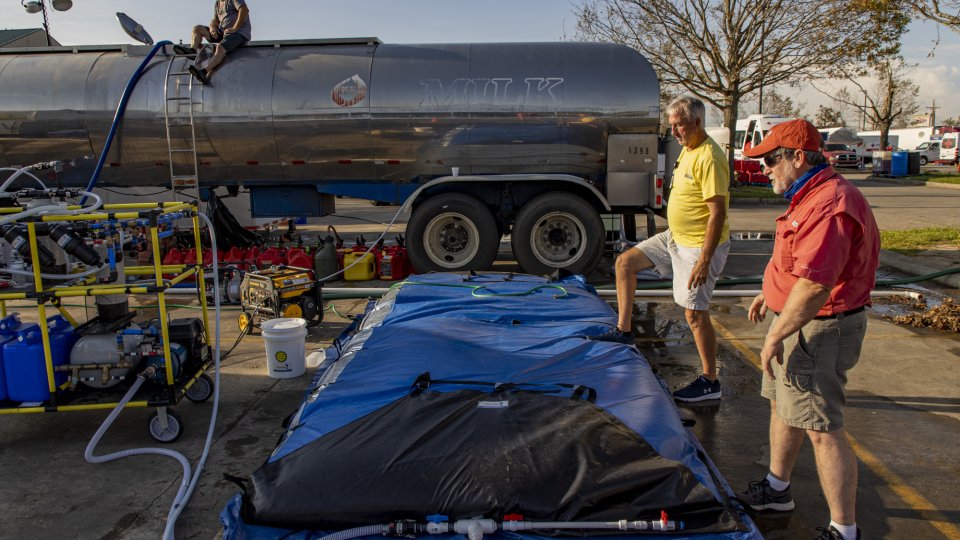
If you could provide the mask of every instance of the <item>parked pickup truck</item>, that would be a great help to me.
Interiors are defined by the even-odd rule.
[[[837,167],[856,167],[858,164],[858,158],[855,151],[851,150],[847,145],[838,143],[827,143],[823,153],[831,165]]]

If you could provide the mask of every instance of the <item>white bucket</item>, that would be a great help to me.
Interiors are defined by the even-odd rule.
[[[268,373],[270,377],[283,379],[297,377],[305,373],[305,339],[307,334],[306,321],[301,318],[278,318],[265,321],[261,324],[261,328],[266,350]]]

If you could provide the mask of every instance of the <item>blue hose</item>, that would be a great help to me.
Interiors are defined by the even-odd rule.
[[[172,42],[165,40],[154,45],[150,52],[141,63],[128,82],[116,110],[112,124],[99,159],[92,176],[85,190],[88,192],[92,192],[95,186],[109,151],[117,130],[123,117],[128,101],[145,69],[156,53]],[[85,195],[80,203],[81,205],[85,203],[87,197]]]

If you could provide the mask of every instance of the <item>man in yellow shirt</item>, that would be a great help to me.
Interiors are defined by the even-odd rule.
[[[704,128],[705,106],[699,99],[684,96],[668,104],[667,112],[673,135],[683,147],[674,172],[667,213],[668,229],[621,253],[616,262],[616,278],[618,305],[618,325],[607,333],[588,339],[632,344],[632,312],[638,271],[653,268],[663,277],[673,276],[673,292],[676,303],[685,308],[685,317],[692,331],[702,363],[703,373],[693,382],[673,393],[677,400],[691,402],[720,398],[722,394],[717,375],[716,357],[717,353],[716,335],[708,311],[715,283],[724,267],[730,247],[727,215],[729,204],[729,166],[725,155],[719,145],[708,136]]]

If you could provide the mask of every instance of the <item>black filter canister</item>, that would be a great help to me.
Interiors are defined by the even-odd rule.
[[[97,306],[98,318],[101,323],[107,323],[118,320],[126,316],[129,312],[129,303],[126,299],[122,301],[113,303],[101,302],[97,301]]]
[[[99,267],[101,264],[101,259],[99,255],[93,248],[89,246],[80,238],[75,235],[66,224],[58,224],[50,229],[50,237],[65,251],[87,265],[93,267]]]

